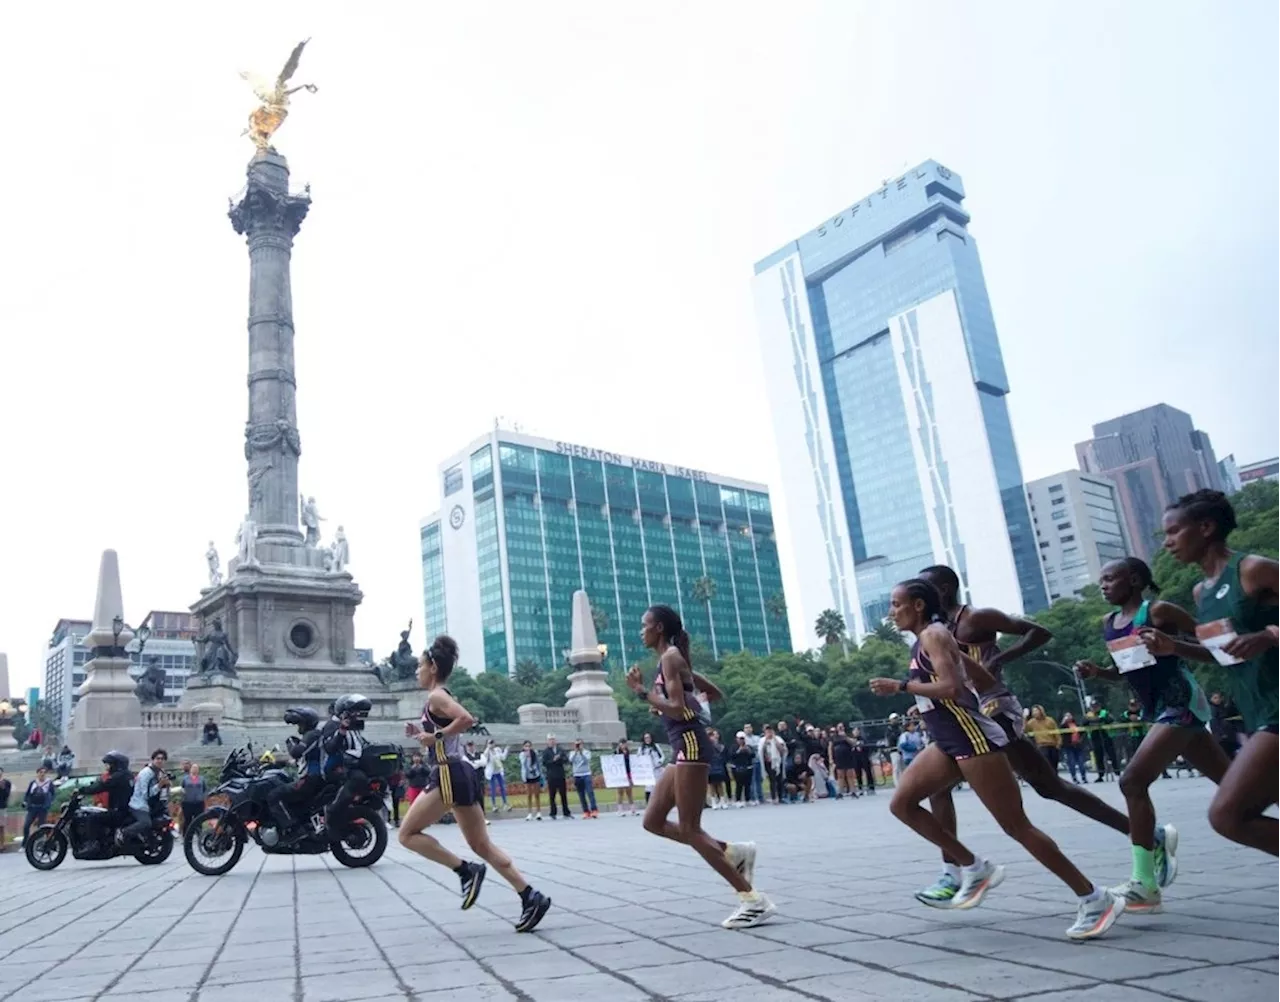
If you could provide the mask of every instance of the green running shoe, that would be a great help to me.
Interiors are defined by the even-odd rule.
[[[953,907],[953,900],[960,888],[960,882],[950,874],[944,872],[934,884],[915,893],[915,898],[921,903],[933,908],[946,909]]]

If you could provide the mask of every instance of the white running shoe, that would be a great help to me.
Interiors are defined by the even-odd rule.
[[[1169,887],[1175,880],[1177,872],[1177,853],[1179,837],[1177,829],[1170,823],[1157,828],[1157,836],[1154,849],[1155,866],[1158,888]],[[1133,910],[1131,903],[1128,907]]]
[[[1110,889],[1110,893],[1121,899],[1125,906],[1124,910],[1136,914],[1154,914],[1162,912],[1162,895],[1160,889],[1150,890],[1139,880],[1131,879],[1125,883]]]
[[[540,812],[536,814],[535,814],[534,818],[536,821],[540,821],[543,819],[541,814]]]
[[[1002,867],[985,860],[980,868],[975,870],[963,869],[961,887],[952,899],[951,907],[955,909],[968,909],[976,907],[981,903],[986,893],[1000,884],[1004,878],[1004,871]]]
[[[766,921],[776,910],[774,904],[764,895],[758,892],[740,893],[740,901],[733,913],[723,921],[722,926],[727,929],[742,929],[754,927]]]
[[[1068,938],[1076,940],[1090,939],[1103,935],[1126,909],[1126,901],[1109,890],[1102,890],[1100,896],[1093,901],[1083,902],[1079,905],[1076,922],[1065,932]]]
[[[534,815],[531,813],[526,816],[525,821],[529,821],[534,820]]]
[[[733,807],[736,809],[744,809],[745,803],[741,800],[733,802]]]
[[[726,845],[725,854],[726,858],[739,874],[749,885],[754,886],[754,869],[757,852],[757,848],[754,842],[732,843]]]

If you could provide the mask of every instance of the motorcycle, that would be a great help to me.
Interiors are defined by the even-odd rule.
[[[130,843],[118,844],[114,837],[117,824],[107,809],[84,803],[81,791],[75,790],[57,822],[40,826],[24,842],[24,852],[30,865],[38,870],[49,871],[59,866],[66,857],[69,847],[75,859],[103,860],[121,856],[132,856],[144,865],[155,865],[164,862],[172,852],[176,838],[174,825],[163,808],[153,811],[152,827],[143,838],[142,844]]]
[[[354,799],[340,832],[328,830],[324,811],[337,795],[340,783],[326,783],[306,807],[307,816],[287,832],[280,832],[266,800],[271,791],[291,781],[285,770],[256,761],[251,747],[231,750],[223,767],[221,784],[211,792],[210,797],[227,796],[229,805],[209,808],[194,818],[184,833],[184,853],[191,867],[205,876],[221,876],[235,867],[250,839],[266,854],[319,854],[330,851],[341,864],[354,868],[371,866],[384,855],[388,842],[384,800],[388,778],[401,767],[402,753],[395,745],[366,745],[359,766],[369,779],[368,791]]]

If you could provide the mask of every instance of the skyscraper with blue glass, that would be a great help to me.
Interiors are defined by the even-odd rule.
[[[755,265],[754,292],[783,475],[783,506],[794,556],[795,580],[787,579],[793,621],[809,630],[820,611],[840,610],[855,636],[871,629],[886,615],[892,585],[932,563],[955,567],[974,601],[1012,611],[1041,609],[1046,603],[1045,583],[1005,399],[1009,387],[959,175],[932,160],[895,179]]]
[[[427,636],[448,631],[461,645],[464,667],[512,672],[519,661],[531,661],[546,669],[561,666],[571,642],[571,597],[577,589],[587,590],[600,641],[608,647],[607,665],[626,665],[644,656],[639,636],[641,618],[649,604],[664,603],[678,609],[691,636],[719,655],[745,650],[760,654],[790,649],[790,634],[768,491],[762,485],[580,445],[495,429],[440,465],[442,509],[420,523]]]

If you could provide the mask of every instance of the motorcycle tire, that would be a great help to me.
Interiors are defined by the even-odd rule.
[[[330,846],[333,855],[341,864],[350,868],[370,867],[379,860],[385,852],[388,844],[388,832],[386,824],[376,809],[366,808],[355,813],[352,824],[361,823],[366,824],[372,829],[373,847],[367,854],[353,856],[344,841],[338,840],[331,841]]]
[[[224,861],[216,866],[208,866],[196,858],[194,851],[195,836],[200,832],[202,822],[226,813],[226,808],[214,808],[199,815],[191,822],[183,836],[184,854],[190,866],[197,872],[206,876],[220,876],[226,874],[239,862],[245,848],[245,837],[237,822],[229,822],[231,828],[230,835],[233,844]]]
[[[50,871],[58,867],[66,857],[70,845],[65,834],[56,830],[54,825],[45,825],[30,833],[23,846],[28,863],[37,870]],[[47,846],[50,842],[54,843],[51,856],[37,858],[34,851],[39,844]]]
[[[157,865],[166,861],[173,851],[175,840],[172,830],[166,830],[160,837],[158,846],[154,850],[149,846],[134,853],[134,857],[141,865]]]

